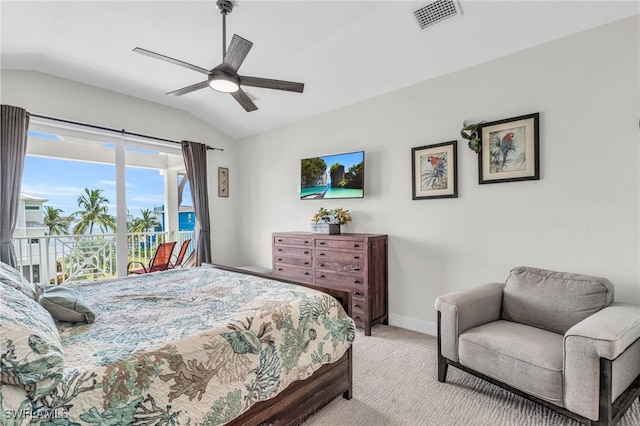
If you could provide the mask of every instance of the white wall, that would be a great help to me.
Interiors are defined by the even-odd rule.
[[[523,265],[605,276],[616,285],[616,300],[640,302],[639,277],[639,33],[638,16],[536,47],[269,132],[242,140],[239,153],[243,160],[240,187],[240,242],[244,255],[238,262],[271,267],[271,232],[308,229],[311,216],[320,206],[349,208],[354,219],[347,231],[389,234],[389,288],[391,324],[429,333],[435,332],[434,300],[439,294],[494,281],[504,281],[513,266]],[[496,120],[540,111],[541,180],[533,181],[478,185],[476,156],[458,136],[464,120]],[[300,158],[347,152],[365,149],[365,199],[344,200],[298,200]],[[459,199],[411,200],[411,148],[458,139],[459,177]]]
[[[224,134],[187,112],[117,93],[63,79],[39,72],[2,70],[0,77],[2,103],[21,107],[32,113],[129,131],[174,140],[192,140],[224,149],[224,151],[209,151],[209,198],[211,207],[212,255],[215,262],[233,264],[237,256],[236,250],[240,247],[229,243],[235,241],[236,227],[228,225],[234,221],[238,198],[218,198],[217,193],[217,166],[230,167],[230,188],[238,188],[234,182],[236,175],[236,143]]]

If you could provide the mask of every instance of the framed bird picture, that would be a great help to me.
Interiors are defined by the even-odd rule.
[[[458,196],[457,181],[457,141],[448,142],[412,148],[412,152],[413,200],[424,199],[447,198],[454,198]]]
[[[540,179],[539,164],[539,113],[530,114],[481,124],[479,128],[481,143],[481,150],[478,157],[479,165],[479,184],[507,182]]]

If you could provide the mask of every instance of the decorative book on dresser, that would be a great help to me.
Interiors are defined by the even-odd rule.
[[[367,336],[371,335],[371,326],[376,323],[388,324],[388,280],[387,257],[387,235],[346,233],[329,235],[303,232],[275,232],[272,241],[273,265],[273,276],[280,277],[311,283],[319,287],[351,291],[352,301],[352,317],[358,326],[363,327]]]

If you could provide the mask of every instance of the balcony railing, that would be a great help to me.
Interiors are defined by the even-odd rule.
[[[116,234],[108,234],[84,235],[67,235],[15,237],[13,241],[16,251],[18,267],[26,278],[33,283],[48,284],[62,284],[66,282],[103,279],[116,277]],[[159,244],[169,240],[166,232],[162,232],[127,233],[127,252],[128,262],[135,261],[148,265]],[[178,254],[182,242],[188,239],[192,240],[185,257],[189,256],[195,247],[193,231],[179,231],[174,256]]]

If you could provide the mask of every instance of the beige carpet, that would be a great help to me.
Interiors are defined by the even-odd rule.
[[[578,426],[578,423],[452,367],[448,371],[447,383],[443,384],[437,381],[437,343],[435,337],[390,326],[377,325],[372,328],[372,336],[365,336],[359,329],[354,344],[354,374],[353,397],[350,401],[339,397],[306,421],[303,426],[354,426],[421,425],[536,426]],[[637,399],[631,408],[619,422],[618,426],[640,426],[640,403]]]

